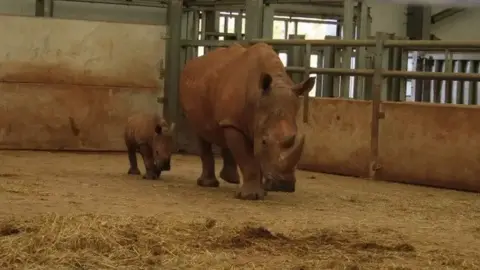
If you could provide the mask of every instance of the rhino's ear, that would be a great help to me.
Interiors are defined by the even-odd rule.
[[[163,134],[162,133],[162,129],[161,125],[156,125],[155,128],[155,132],[159,135]]]
[[[270,74],[261,72],[263,73],[260,74],[260,89],[262,90],[262,94],[265,95],[267,95],[271,89],[272,78]]]
[[[312,89],[315,84],[316,78],[314,77],[309,77],[309,78],[300,83],[295,85],[292,90],[297,96],[307,93]]]

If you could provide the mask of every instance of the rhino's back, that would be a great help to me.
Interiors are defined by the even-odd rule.
[[[130,143],[137,143],[137,144],[150,142],[154,135],[156,124],[166,128],[166,121],[161,117],[153,113],[138,113],[129,117],[125,129],[125,140]]]
[[[229,75],[222,72],[225,66],[244,52],[246,49],[236,43],[228,48],[220,48],[210,52],[203,56],[193,59],[186,63],[185,67],[181,74],[179,94],[180,101],[187,119],[190,123],[192,127],[198,134],[212,142],[217,143],[221,136],[219,130],[219,126],[214,117],[215,105],[218,101],[215,92],[216,86],[220,76]]]

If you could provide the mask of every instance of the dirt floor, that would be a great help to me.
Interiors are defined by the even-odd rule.
[[[192,156],[176,156],[172,162],[173,170],[163,175],[161,180],[143,180],[139,177],[125,175],[128,168],[126,154],[84,154],[37,152],[0,151],[0,269],[288,269],[480,269],[480,196],[477,194],[365,180],[299,171],[296,194],[269,193],[265,201],[243,201],[232,198],[236,186],[222,182],[220,188],[208,189],[197,187],[195,181],[200,171],[199,158]]]

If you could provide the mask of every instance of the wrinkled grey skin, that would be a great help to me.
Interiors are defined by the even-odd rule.
[[[129,119],[125,132],[125,143],[127,147],[130,167],[128,171],[129,175],[140,175],[137,162],[136,153],[140,153],[144,162],[146,172],[143,179],[158,179],[163,171],[169,171],[171,168],[171,157],[173,149],[173,135],[175,124],[172,124],[169,129],[165,128],[165,121],[153,115],[135,115]]]

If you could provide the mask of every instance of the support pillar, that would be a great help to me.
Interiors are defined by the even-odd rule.
[[[407,10],[407,35],[410,39],[415,40],[430,40],[431,26],[431,9],[432,8],[418,5],[408,5]]]
[[[246,32],[245,34],[246,40],[249,40],[262,37],[262,31],[261,27],[263,18],[263,0],[246,0]]]
[[[167,54],[166,55],[166,62],[164,92],[167,98],[164,108],[164,115],[169,122],[179,122],[179,108],[178,91],[179,85],[181,53],[180,42],[182,31],[181,25],[183,2],[182,0],[169,0],[167,12],[168,12],[168,37],[166,47]],[[176,138],[178,134],[174,134],[174,138]]]
[[[36,0],[35,3],[35,16],[38,17],[44,17],[45,15],[45,0]]]
[[[273,7],[269,5],[264,6],[263,17],[263,26],[262,37],[265,38],[269,39],[273,39],[273,29],[274,13],[275,11]]]
[[[355,39],[354,34],[354,0],[344,0],[344,6],[343,29],[343,40],[351,40]],[[345,98],[349,98],[350,76],[341,76],[341,84],[340,97]],[[351,68],[352,47],[345,47],[343,51],[342,68],[349,69]]]

